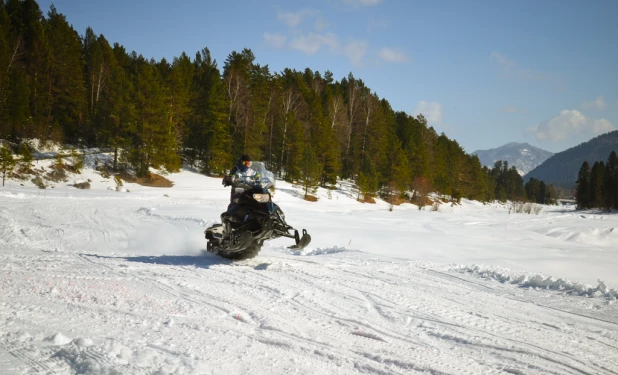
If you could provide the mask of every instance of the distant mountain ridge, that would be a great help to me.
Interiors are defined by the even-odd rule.
[[[495,162],[499,160],[507,161],[509,166],[515,166],[522,176],[529,172],[555,154],[551,152],[532,146],[527,143],[520,143],[512,142],[497,148],[486,150],[477,150],[472,153],[478,155],[481,164],[490,168],[493,167]]]
[[[592,166],[597,161],[602,161],[606,163],[610,153],[614,151],[618,152],[618,129],[611,132],[601,135],[579,145],[554,155],[528,173],[524,177],[525,181],[533,177],[543,181],[547,184],[551,184],[566,188],[575,188],[578,172],[585,160]]]

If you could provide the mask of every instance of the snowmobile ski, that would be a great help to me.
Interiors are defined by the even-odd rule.
[[[299,235],[298,231],[296,229],[294,237],[296,242],[296,244],[288,247],[290,249],[298,250],[303,249],[311,242],[311,237],[307,232],[305,229],[302,230],[303,234],[302,239]]]

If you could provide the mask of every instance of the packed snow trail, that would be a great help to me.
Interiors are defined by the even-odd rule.
[[[3,374],[244,374],[354,374],[618,374],[618,309],[611,299],[580,297],[567,292],[523,288],[439,264],[383,256],[336,246],[292,252],[281,241],[266,246],[256,259],[234,263],[215,256],[198,254],[205,244],[200,234],[218,208],[208,208],[208,202],[148,196],[115,195],[91,192],[78,196],[51,192],[45,195],[3,195],[0,213],[0,368]],[[195,214],[195,206],[205,212],[203,218]]]

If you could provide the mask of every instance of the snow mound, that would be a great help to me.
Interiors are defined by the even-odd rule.
[[[551,276],[547,277],[540,274],[529,275],[514,273],[510,270],[497,267],[484,267],[476,265],[470,266],[460,266],[459,271],[465,273],[471,273],[487,279],[492,279],[504,283],[515,284],[519,286],[552,290],[558,290],[582,296],[593,297],[604,297],[611,300],[618,300],[618,291],[615,289],[610,289],[603,281],[599,280],[597,287],[560,278],[557,279]]]
[[[46,340],[52,342],[56,345],[64,345],[68,344],[72,342],[72,339],[65,336],[61,333],[56,333],[56,334],[47,338]]]
[[[336,246],[331,248],[324,248],[310,249],[306,248],[301,250],[291,250],[288,252],[292,255],[301,256],[310,256],[325,255],[346,252],[360,252],[359,250],[351,249],[343,247],[338,247]]]

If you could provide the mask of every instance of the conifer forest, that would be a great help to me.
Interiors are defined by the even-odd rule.
[[[257,63],[252,50],[232,51],[220,65],[212,57],[207,46],[200,51],[183,53],[169,61],[148,59],[113,42],[89,28],[82,35],[72,27],[63,14],[52,6],[45,14],[35,0],[0,0],[0,138],[13,144],[16,154],[26,140],[37,139],[82,147],[96,147],[110,150],[114,156],[113,170],[127,169],[138,175],[147,175],[151,167],[174,173],[185,163],[207,175],[220,176],[230,169],[240,155],[249,154],[255,160],[261,160],[281,178],[328,187],[334,186],[338,178],[354,180],[364,195],[384,194],[405,196],[405,191],[433,191],[457,199],[462,197],[483,201],[498,199],[546,201],[548,188],[541,195],[536,187],[526,189],[516,169],[501,161],[492,168],[483,167],[476,156],[469,155],[456,141],[436,132],[421,114],[416,117],[392,109],[387,99],[381,97],[352,73],[338,80],[331,72],[287,69],[277,73]]]

